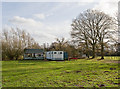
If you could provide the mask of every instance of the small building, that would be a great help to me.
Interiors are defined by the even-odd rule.
[[[40,60],[44,59],[44,51],[41,49],[25,49],[24,52],[24,59],[40,59]]]
[[[46,59],[51,60],[64,60],[68,59],[68,56],[67,52],[61,51],[49,51],[47,52],[46,53]]]

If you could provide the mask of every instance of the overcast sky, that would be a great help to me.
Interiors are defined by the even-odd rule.
[[[18,27],[25,30],[31,34],[31,35],[40,45],[44,43],[50,43],[55,41],[55,38],[59,38],[64,37],[67,39],[70,39],[70,34],[71,28],[70,24],[72,23],[72,20],[82,12],[88,9],[98,9],[112,16],[114,16],[118,9],[118,0],[110,1],[112,0],[101,0],[97,1],[93,0],[82,0],[78,2],[53,2],[55,1],[51,2],[8,2],[6,1],[6,2],[2,2],[2,22],[3,28],[7,28],[9,30],[10,27]]]

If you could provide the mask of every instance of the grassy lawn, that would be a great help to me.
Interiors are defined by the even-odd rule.
[[[99,61],[95,59],[88,60],[84,59],[80,59],[76,61],[73,60],[69,61],[49,61],[31,60],[13,61],[2,61],[2,86],[5,87],[91,87],[96,86],[94,87],[99,87],[102,85],[106,87],[118,87],[119,83],[118,84],[118,79],[120,79],[120,78],[118,75],[118,71],[120,68],[118,67],[118,63],[112,61],[118,60],[120,57],[115,58],[105,57],[105,59]]]

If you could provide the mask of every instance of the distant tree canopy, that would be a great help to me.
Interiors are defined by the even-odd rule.
[[[81,13],[80,14],[76,19],[74,19],[71,25],[72,27],[71,35],[73,39],[79,42],[80,42],[84,43],[85,47],[85,51],[87,56],[89,57],[89,51],[92,50],[92,58],[94,58],[96,53],[96,49],[98,48],[99,49],[100,47],[101,53],[101,59],[104,59],[104,48],[106,43],[112,38],[112,34],[115,32],[113,28],[115,27],[113,18],[106,14],[97,10],[86,10],[85,12]]]
[[[2,43],[2,58],[3,60],[8,59],[12,60],[15,59],[17,60],[22,54],[23,56],[24,49],[27,48],[40,48],[39,44],[36,42],[35,41],[30,35],[31,34],[27,33],[24,31],[18,28],[14,29],[14,28],[9,29],[11,30],[5,29],[3,29],[2,34],[2,41],[1,39]]]
[[[44,46],[45,51],[64,51],[68,53],[69,57],[72,57],[77,56],[78,58],[79,55],[79,53],[78,48],[77,50],[73,42],[71,41],[69,41],[64,38],[56,38],[56,41],[52,43],[48,46],[47,45],[49,44],[43,44]]]

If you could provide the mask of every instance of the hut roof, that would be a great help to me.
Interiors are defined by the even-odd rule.
[[[26,49],[25,48],[24,53],[42,53],[45,52],[41,49]]]

